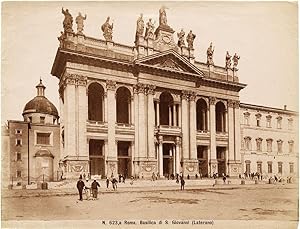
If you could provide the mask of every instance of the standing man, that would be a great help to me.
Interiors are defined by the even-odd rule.
[[[107,190],[109,188],[109,184],[110,182],[108,176],[106,179],[106,184]]]
[[[83,181],[82,180],[82,176],[81,174],[77,183],[77,188],[79,192],[79,197],[80,199],[78,200],[82,201],[83,200],[82,195],[83,187],[84,189],[85,185]]]
[[[181,178],[181,190],[184,190],[185,181],[183,175]]]
[[[95,199],[97,199],[98,189],[99,186],[100,188],[100,185],[96,180],[95,178],[93,182],[91,185],[92,192],[94,200]]]

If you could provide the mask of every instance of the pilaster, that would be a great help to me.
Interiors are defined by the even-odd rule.
[[[139,173],[138,163],[139,153],[139,112],[138,89],[137,85],[135,85],[133,86],[134,98],[133,102],[134,104],[134,127],[135,131],[134,140],[134,154],[131,156],[133,156],[135,172],[134,176],[137,177]]]
[[[108,139],[108,149],[107,164],[107,168],[108,176],[111,176],[112,173],[115,177],[117,174],[117,157],[116,140],[115,135],[116,115],[116,99],[115,94],[116,86],[116,82],[109,80],[106,81],[107,95],[107,107],[108,135],[107,133]]]
[[[210,133],[210,158],[209,162],[210,168],[210,176],[211,176],[219,170],[217,170],[218,162],[217,164],[216,145],[216,125],[215,120],[216,122],[215,114],[215,110],[216,98],[214,97],[210,97],[209,100],[209,109]]]
[[[196,103],[195,105],[196,92],[195,94],[194,92],[190,94],[190,100],[189,98],[190,106],[189,112],[190,118],[190,124],[189,128],[190,134],[190,152],[189,159],[196,160],[197,158],[197,154],[196,137]]]
[[[234,116],[233,105],[234,105],[232,100],[229,100],[228,103],[228,156],[227,160],[234,160],[235,148],[234,126]],[[227,166],[227,163],[226,164]]]
[[[140,83],[136,86],[138,86],[138,109],[139,109],[138,113],[138,117],[139,137],[139,141],[138,145],[139,157],[147,158],[147,147],[146,142],[147,134],[146,123],[145,116],[146,118],[145,109],[145,85]]]
[[[163,138],[162,136],[158,136],[158,142],[159,146],[158,159],[159,175],[162,179],[163,175]]]
[[[154,85],[148,85],[148,107],[147,105],[148,111],[148,150],[148,157],[153,159],[155,158],[154,141],[154,127],[155,123],[154,110],[154,103],[153,99],[155,87]]]
[[[181,99],[182,109],[182,147],[183,159],[189,159],[189,127],[188,122],[189,124],[188,106],[188,97],[189,99],[188,92],[186,91],[182,91],[182,101]]]

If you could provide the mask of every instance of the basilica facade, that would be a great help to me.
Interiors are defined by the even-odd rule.
[[[187,47],[183,37],[179,37],[178,44],[174,40],[174,30],[168,25],[165,9],[159,11],[159,25],[155,31],[150,19],[144,35],[142,14],[137,23],[137,30],[134,47],[113,42],[109,17],[102,27],[105,40],[97,39],[86,36],[80,31],[76,33],[67,26],[59,39],[60,43],[51,73],[59,79],[60,111],[60,125],[62,136],[61,153],[65,166],[65,173],[70,177],[89,172],[93,175],[101,175],[122,174],[126,176],[148,177],[155,173],[161,177],[172,174],[197,175],[210,176],[215,173],[237,176],[242,173],[242,167],[240,148],[241,141],[240,126],[240,109],[239,92],[247,85],[240,83],[237,74],[237,59],[233,59],[234,66],[227,62],[225,67],[214,66],[212,44],[207,51],[207,64],[195,60],[193,42],[195,36],[191,30],[186,39]],[[65,15],[65,26],[69,16]]]

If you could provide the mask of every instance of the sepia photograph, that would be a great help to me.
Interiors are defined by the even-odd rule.
[[[61,1],[9,2],[2,2],[1,67],[1,228],[242,228],[297,228],[299,217],[299,163],[298,107],[299,103],[298,40],[298,2],[182,1],[92,1],[83,2]]]

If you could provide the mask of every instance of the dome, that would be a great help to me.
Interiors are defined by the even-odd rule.
[[[26,104],[24,109],[23,112],[23,116],[24,114],[33,113],[40,113],[47,114],[55,116],[58,116],[58,112],[56,108],[46,97],[40,96],[36,96],[35,98],[31,100]]]
[[[25,106],[23,112],[23,116],[24,114],[33,113],[40,113],[52,115],[58,117],[58,112],[55,106],[44,96],[44,92],[46,87],[42,84],[42,80],[40,78],[40,83],[36,86],[37,90],[37,96],[28,102]]]

